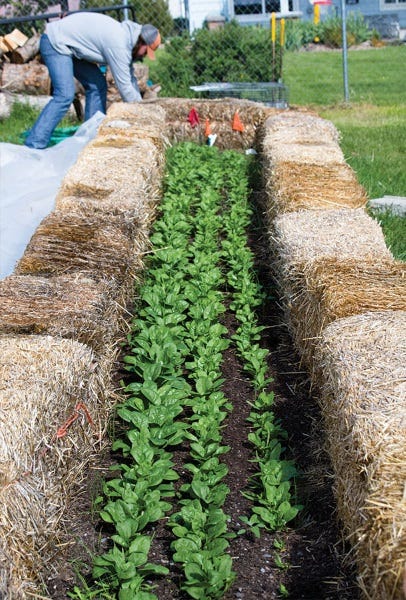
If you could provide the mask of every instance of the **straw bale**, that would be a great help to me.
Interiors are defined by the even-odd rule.
[[[366,598],[373,600],[401,599],[403,575],[406,556],[406,499],[405,495],[406,451],[406,311],[385,311],[374,313],[367,313],[338,320],[326,327],[316,353],[316,358],[323,375],[321,405],[327,429],[328,445],[335,474],[335,488],[339,514],[344,526],[344,532],[352,543],[358,568],[360,584]]]
[[[280,114],[268,117],[264,123],[265,133],[265,145],[277,143],[283,143],[295,144],[299,143],[312,144],[316,144],[323,140],[327,142],[339,143],[340,135],[336,128],[331,122],[313,114],[307,114],[303,112],[293,111],[286,111]]]
[[[277,165],[282,162],[292,162],[300,164],[311,165],[340,164],[345,164],[344,155],[339,145],[333,142],[321,140],[317,142],[310,142],[286,143],[276,142],[266,139],[263,144],[264,150],[268,159],[272,165]]]
[[[162,149],[168,145],[165,129],[165,112],[161,107],[138,103],[128,105],[128,103],[115,103],[108,109],[106,117],[98,130],[98,135],[95,141],[96,145],[108,145],[116,147],[127,147],[137,140],[142,139],[152,141],[157,147]]]
[[[87,347],[73,340],[57,339],[50,336],[13,336],[1,335],[0,340],[0,549],[4,550],[0,559],[0,588],[2,596],[18,600],[27,598],[41,592],[40,584],[58,568],[62,551],[61,538],[70,528],[69,504],[82,487],[95,453],[100,452],[109,406],[106,396],[108,387],[102,373],[98,370],[93,352]],[[58,431],[72,415],[77,417],[65,431]]]
[[[280,162],[273,166],[267,159],[266,153],[263,157],[263,172],[268,201],[268,210],[270,218],[273,218],[276,214],[301,210],[330,210],[336,208],[358,208],[366,205],[367,197],[365,189],[360,185],[352,168],[345,164],[338,163],[312,164],[290,162]]]
[[[406,264],[396,260],[370,261],[352,259],[322,258],[309,263],[301,272],[297,271],[291,281],[290,313],[291,327],[294,332],[294,340],[306,364],[312,367],[313,352],[324,328],[331,322],[341,318],[372,311],[395,310],[406,310]]]
[[[296,330],[297,324],[297,317],[295,313],[295,304],[298,291],[298,284],[303,276],[303,272],[318,261],[331,259],[339,262],[352,261],[380,262],[394,260],[386,245],[382,230],[378,223],[368,215],[364,209],[337,209],[318,211],[301,211],[282,214],[277,216],[270,225],[270,243],[274,256],[272,267],[281,295],[287,325],[300,352],[306,352],[308,347],[304,348],[304,342],[311,344],[311,340],[298,339]],[[305,353],[303,357],[307,362],[309,357]]]
[[[121,130],[124,121],[130,125],[131,132],[136,133],[136,128],[146,128],[146,130],[155,130],[163,132],[166,118],[166,112],[162,107],[153,103],[130,103],[118,102],[113,104],[108,108],[107,115],[98,131],[102,133],[106,126]]]
[[[211,131],[217,135],[215,145],[222,149],[243,149],[257,146],[260,127],[268,115],[277,114],[281,109],[270,108],[260,103],[234,98],[225,98],[209,100],[177,98],[160,98],[152,102],[154,106],[158,105],[164,108],[167,122],[166,127],[167,134],[172,143],[178,143],[184,141],[193,141],[200,144],[207,142],[204,135],[206,118],[210,121]],[[244,127],[244,132],[237,132],[232,130],[232,124],[234,115],[237,110]],[[196,109],[200,122],[198,126],[193,128],[188,121],[188,116],[192,108]]]
[[[0,281],[0,332],[11,334],[45,334],[61,337],[71,338],[88,345],[95,351],[103,352],[118,339],[123,328],[123,310],[120,305],[121,293],[115,282],[104,280],[97,282],[79,273],[67,275],[46,278],[44,277],[11,275]]]
[[[162,157],[152,141],[139,139],[133,142],[130,146],[123,148],[103,145],[103,140],[97,137],[80,153],[76,162],[64,177],[61,187],[66,189],[70,194],[77,195],[87,194],[96,197],[104,197],[116,191],[118,201],[126,195],[132,193],[132,188],[137,186],[138,181],[148,181],[159,176],[159,166],[162,161]]]
[[[113,279],[121,285],[127,280],[132,281],[134,275],[141,267],[141,256],[144,240],[141,236],[141,249],[135,227],[125,219],[120,216],[98,214],[90,218],[71,213],[53,211],[39,224],[15,270],[15,274],[58,275],[81,273],[98,281],[105,279]]]
[[[285,113],[270,117],[265,122],[263,128],[262,151],[268,162],[275,166],[282,162],[290,162],[304,164],[324,165],[334,163],[345,164],[344,156],[338,143],[339,135],[333,124],[319,117],[299,112],[283,112]]]
[[[85,196],[67,195],[61,190],[56,197],[55,206],[56,210],[69,213],[76,213],[83,217],[91,218],[98,214],[125,215],[134,219],[139,226],[144,229],[146,225],[152,222],[155,216],[155,207],[159,204],[160,196],[160,192],[149,186],[145,185],[144,188],[137,189],[137,194],[126,198],[118,206],[115,200],[108,196],[104,198],[97,198]]]
[[[271,225],[272,229],[270,233],[271,243],[278,257],[278,265],[280,273],[288,273],[293,270],[302,270],[308,263],[323,258],[335,258],[341,260],[351,259],[379,261],[393,257],[386,246],[382,230],[378,222],[368,215],[363,208],[357,209],[339,209],[319,211],[299,211],[278,215]]]
[[[204,122],[206,118],[210,121],[225,121],[231,124],[236,110],[237,110],[244,125],[261,125],[267,116],[280,113],[280,109],[268,107],[261,103],[235,98],[225,98],[209,100],[178,98],[159,98],[153,102],[153,106],[158,105],[165,109],[167,122],[177,121],[186,122],[190,111],[194,106],[199,116],[200,120]]]
[[[142,223],[149,223],[154,219],[157,202],[160,197],[164,155],[151,141],[143,140],[135,141],[130,148],[121,148],[98,146],[98,137],[88,145],[79,156],[77,161],[66,174],[62,181],[57,198],[57,205],[60,198],[75,196],[85,198],[93,198],[95,207],[99,204],[102,210],[108,212],[112,210],[115,214],[120,213],[128,213]]]

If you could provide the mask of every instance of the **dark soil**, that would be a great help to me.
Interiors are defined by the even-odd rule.
[[[332,470],[324,450],[323,427],[316,398],[311,395],[308,379],[293,348],[278,302],[270,268],[271,260],[263,227],[259,217],[251,232],[251,246],[256,255],[258,276],[267,292],[267,299],[259,316],[264,326],[263,346],[270,350],[269,369],[274,381],[271,387],[275,394],[275,413],[288,435],[285,458],[294,458],[299,474],[296,483],[296,503],[304,505],[298,516],[284,532],[272,533],[263,532],[258,540],[250,532],[236,537],[229,545],[237,578],[224,599],[269,600],[286,597],[281,593],[281,583],[288,591],[290,599],[325,600],[357,600],[359,596],[353,571],[345,559],[348,550],[341,541],[335,514],[335,506],[332,490]],[[223,458],[230,470],[226,480],[230,492],[224,510],[230,519],[230,530],[236,532],[242,528],[240,517],[249,514],[250,503],[241,493],[253,470],[251,449],[247,443],[247,422],[251,389],[232,348],[226,352],[223,366],[224,390],[233,407],[223,432],[224,442],[232,448]],[[89,474],[88,489],[70,509],[76,515],[72,522],[70,543],[67,547],[65,567],[49,578],[48,594],[57,600],[64,600],[78,579],[77,572],[86,578],[90,572],[91,554],[105,551],[108,546],[108,532],[92,510],[92,500],[98,493],[102,476],[108,475],[108,467],[114,460],[115,456],[105,456],[98,467]],[[153,582],[158,600],[186,600],[186,596],[179,591],[179,574],[170,560],[171,533],[162,523],[153,528],[154,538],[150,561],[171,567],[171,576]],[[182,454],[174,456],[182,477]],[[231,316],[225,315],[227,326],[232,330],[234,324]]]

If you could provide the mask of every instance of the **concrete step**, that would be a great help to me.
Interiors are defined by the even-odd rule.
[[[406,197],[385,195],[384,197],[376,199],[369,200],[368,204],[371,208],[382,211],[389,210],[394,214],[397,214],[402,216],[406,216]]]

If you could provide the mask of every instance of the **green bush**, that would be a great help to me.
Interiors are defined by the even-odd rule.
[[[285,40],[285,49],[289,51],[296,51],[307,45],[313,41],[317,34],[317,27],[310,21],[303,21],[296,19],[286,19]]]
[[[174,38],[165,43],[165,50],[159,53],[159,59],[149,65],[150,78],[154,83],[158,83],[163,87],[160,96],[175,97],[193,97],[194,93],[189,86],[196,83],[194,80],[193,61],[191,55],[191,41],[189,35],[185,34]]]
[[[169,12],[168,3],[164,0],[150,0],[146,3],[145,0],[132,0],[131,4],[135,9],[136,17],[136,21],[141,24],[150,23],[156,26],[160,31],[162,38],[164,39],[171,34],[174,28],[174,22]],[[103,0],[101,0],[102,4],[103,6]]]
[[[317,25],[310,21],[304,21],[292,19],[286,21],[285,49],[289,51],[296,51],[306,46],[318,37],[320,43],[324,44],[332,48],[342,48],[342,19],[339,17],[328,17]],[[379,36],[375,30],[369,28],[368,25],[361,14],[350,13],[346,20],[347,40],[347,46],[351,46]]]
[[[350,13],[346,20],[347,46],[349,47],[355,44],[358,44],[371,39],[374,32],[368,26],[361,14]],[[332,48],[342,48],[342,19],[338,17],[331,17],[321,22],[318,27],[318,35],[322,43]]]
[[[159,63],[150,67],[151,79],[162,84],[162,96],[191,96],[189,86],[201,84],[207,82],[257,82],[278,81],[281,73],[281,55],[279,43],[273,48],[269,29],[258,27],[244,27],[233,21],[228,23],[222,28],[213,30],[203,29],[197,30],[191,38],[186,35],[169,40],[165,46],[165,52],[160,54]]]

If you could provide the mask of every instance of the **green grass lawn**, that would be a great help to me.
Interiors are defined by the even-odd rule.
[[[373,49],[348,51],[348,76],[350,92],[350,103],[344,103],[343,58],[341,51],[309,52],[287,52],[284,56],[284,81],[288,88],[291,105],[303,105],[312,107],[323,117],[333,122],[341,134],[340,143],[347,161],[355,171],[360,181],[365,187],[370,198],[376,198],[385,195],[397,195],[406,196],[406,170],[404,166],[406,151],[406,77],[402,65],[406,64],[406,45]]]
[[[404,64],[406,64],[406,45],[397,46],[391,46],[358,50],[349,49],[347,54],[348,70],[349,103],[372,104],[376,106],[395,106],[406,102],[406,81]],[[283,60],[283,79],[289,89],[290,104],[309,105],[336,105],[344,102],[343,65],[343,55],[341,50],[315,51],[285,52]]]

